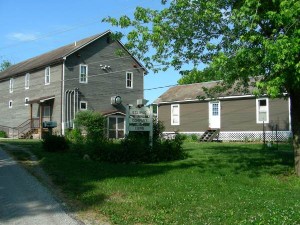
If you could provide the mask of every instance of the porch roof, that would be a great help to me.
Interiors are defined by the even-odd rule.
[[[28,101],[27,100],[27,104],[40,103],[42,103],[49,100],[55,99],[55,95],[50,95],[52,96],[47,96],[35,99]]]

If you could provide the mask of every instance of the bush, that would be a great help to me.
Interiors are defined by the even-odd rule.
[[[87,110],[85,111],[80,111],[80,112],[76,114],[76,117],[74,121],[75,126],[80,132],[81,133],[86,130],[86,139],[89,141],[98,141],[103,142],[101,141],[106,140],[107,135],[106,134],[106,118],[102,115],[100,113]]]
[[[5,131],[0,130],[0,138],[7,138],[7,135]]]
[[[43,149],[46,151],[51,152],[59,152],[66,151],[68,148],[69,147],[67,142],[65,138],[62,136],[58,136],[49,134],[45,134],[47,135],[44,135],[42,142]]]

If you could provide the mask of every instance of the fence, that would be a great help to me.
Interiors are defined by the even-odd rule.
[[[221,131],[219,135],[219,136],[218,140],[232,142],[263,142],[264,140],[268,142],[277,142],[277,141],[281,142],[288,141],[292,136],[292,132],[290,131],[237,131]],[[163,137],[167,139],[173,139],[176,134],[175,132],[163,132]],[[204,132],[178,132],[181,134],[191,135],[194,134],[200,137]]]

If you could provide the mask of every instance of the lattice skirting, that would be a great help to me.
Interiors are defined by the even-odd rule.
[[[288,141],[292,136],[292,132],[290,131],[277,131],[277,133],[274,131],[267,131],[264,133],[261,131],[221,131],[219,135],[219,136],[218,140],[225,141],[233,141],[254,142],[261,142],[264,140],[264,136],[265,136],[265,140],[269,142],[274,141]],[[163,132],[164,138],[171,139],[173,139],[176,133],[172,132]],[[178,132],[181,134],[191,135],[194,134],[200,137],[204,132]]]

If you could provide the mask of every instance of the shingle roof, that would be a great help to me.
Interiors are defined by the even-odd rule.
[[[212,81],[210,82],[196,83],[192,84],[182,85],[178,85],[170,88],[158,98],[153,102],[157,104],[162,103],[181,101],[199,100],[198,97],[202,97],[207,95],[204,89],[209,89],[215,87],[221,83],[221,81]],[[249,87],[247,93],[243,93],[240,91],[234,90],[234,88],[222,93],[218,93],[216,97],[238,96],[244,95],[247,94],[251,94],[253,90],[253,87]]]
[[[111,33],[111,31],[107,31],[100,34],[94,35],[76,42],[76,46],[74,43],[70,44],[64,46],[43,54],[29,59],[16,64],[8,68],[2,72],[0,72],[0,80],[3,79],[13,76],[19,75],[23,73],[29,72],[38,68],[43,67],[54,64],[63,60],[64,57],[69,55],[80,49],[88,44],[93,41],[107,34]]]

